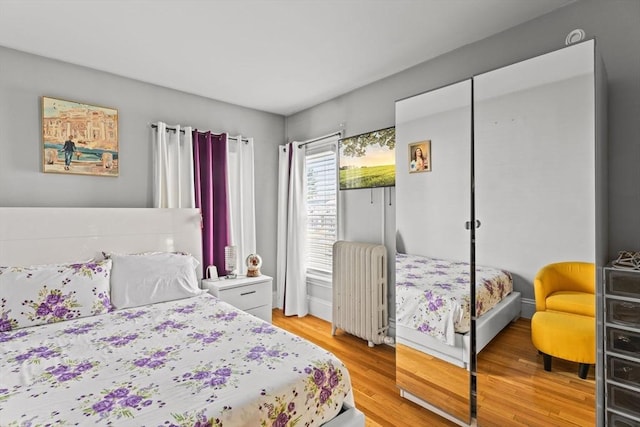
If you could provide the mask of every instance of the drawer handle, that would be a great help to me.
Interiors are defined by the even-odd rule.
[[[254,290],[252,291],[246,292],[239,294],[242,296],[244,296],[256,293],[256,291]]]

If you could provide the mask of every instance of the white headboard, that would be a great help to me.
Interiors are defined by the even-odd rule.
[[[199,209],[110,208],[16,208],[0,208],[0,265],[19,266],[80,261],[101,256],[103,251],[126,253],[150,251],[183,251],[191,254],[202,263],[201,228],[201,217]],[[198,269],[198,276],[203,277],[201,264]]]

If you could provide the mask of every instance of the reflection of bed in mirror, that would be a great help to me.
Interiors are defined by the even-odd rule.
[[[469,335],[470,319],[469,309],[470,301],[469,289],[470,277],[470,263],[453,261],[415,255],[396,254],[396,331],[398,343],[406,345],[439,358],[463,368],[468,368],[470,349]],[[484,266],[476,266],[476,305],[478,316],[476,323],[476,352],[480,351],[508,324],[519,317],[521,308],[520,292],[513,292],[513,281],[510,273],[496,268]]]
[[[458,423],[467,424],[469,415],[469,371],[472,352],[470,334],[470,263],[396,253],[396,381],[402,396]],[[476,320],[476,353],[483,349],[503,328],[520,316],[521,306],[520,292],[514,292],[511,273],[500,269],[475,265],[476,305],[479,315]]]

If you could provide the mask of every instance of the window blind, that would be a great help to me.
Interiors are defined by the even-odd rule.
[[[337,210],[336,159],[335,144],[322,145],[324,146],[308,150],[306,157],[307,189],[307,215],[308,219],[307,234],[307,266],[308,272],[313,274],[330,275],[332,271],[332,247],[337,238]]]

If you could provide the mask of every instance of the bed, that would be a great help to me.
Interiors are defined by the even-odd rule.
[[[458,366],[466,367],[469,353],[470,301],[468,290],[470,263],[452,261],[415,255],[397,253],[396,258],[396,311],[397,339]],[[478,311],[476,346],[478,352],[501,330],[510,322],[518,318],[520,313],[520,292],[513,292],[513,283],[510,273],[496,268],[484,266],[476,266],[476,307]]]
[[[235,308],[192,285],[193,277],[202,277],[202,267],[197,263],[200,253],[200,214],[192,209],[40,208],[0,208],[0,343],[0,424],[12,426],[86,424],[152,426],[286,426],[291,425],[364,426],[364,416],[355,408],[348,369],[335,356],[309,342]],[[33,295],[23,295],[30,283],[48,283]],[[131,270],[144,265],[143,271]]]
[[[405,254],[396,254],[396,381],[402,396],[431,410],[455,422],[467,419],[469,411],[469,367],[471,351],[470,334],[470,297],[469,293],[470,273],[469,263]],[[512,277],[508,272],[490,267],[476,265],[476,307],[480,316],[476,319],[476,352],[480,352],[505,326],[519,317],[521,308],[520,292],[513,292]]]

